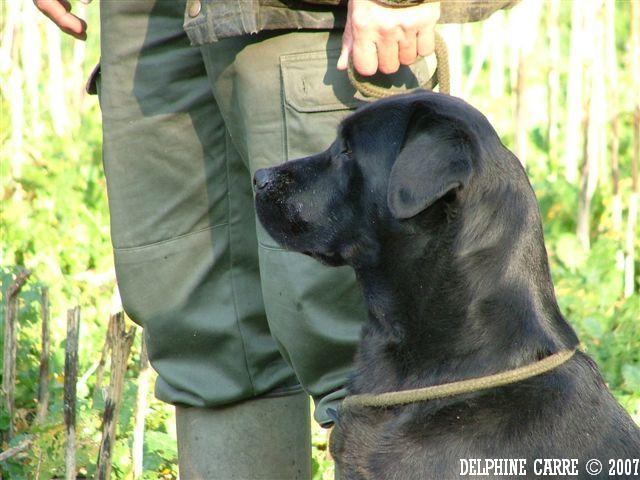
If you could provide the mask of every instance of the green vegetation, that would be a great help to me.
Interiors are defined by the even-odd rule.
[[[639,139],[634,139],[634,122],[640,121],[637,63],[638,30],[633,37],[630,18],[638,19],[638,7],[632,16],[630,3],[622,2],[609,9],[609,0],[599,0],[595,13],[582,13],[584,38],[595,38],[594,43],[583,45],[579,56],[582,118],[578,117],[576,175],[571,174],[572,127],[569,58],[582,47],[572,43],[572,3],[553,0],[538,7],[527,1],[509,13],[495,16],[494,23],[442,28],[451,48],[452,65],[460,65],[458,93],[487,114],[508,146],[524,161],[540,203],[553,277],[562,311],[580,335],[585,350],[594,357],[614,394],[640,423],[640,295],[638,291],[638,222],[629,216],[634,191],[632,165]],[[81,305],[77,432],[79,474],[94,475],[105,396],[95,391],[96,371],[110,313],[118,308],[109,235],[107,198],[101,164],[100,118],[97,98],[82,95],[82,83],[99,57],[97,3],[87,9],[90,37],[84,50],[46,27],[29,2],[2,2],[3,45],[0,49],[1,98],[0,125],[0,191],[1,203],[0,277],[3,308],[8,285],[18,269],[29,268],[33,273],[20,296],[18,333],[15,436],[2,450],[34,438],[27,452],[0,463],[0,470],[7,479],[63,477],[64,471],[63,381],[66,309]],[[145,425],[144,478],[177,478],[177,456],[172,408],[154,399],[149,391]],[[138,330],[129,362],[113,458],[113,478],[133,478],[131,452],[141,345]],[[38,384],[40,345],[40,296],[43,285],[49,288],[51,315],[50,402],[46,420],[38,426],[34,421]],[[326,434],[314,429],[314,479],[332,478],[332,463],[326,455]],[[526,39],[507,40],[502,31],[530,32]],[[0,411],[0,432],[9,426],[7,411]],[[10,35],[4,35],[19,12],[22,16]],[[0,325],[4,325],[4,307],[0,313]],[[586,228],[579,215],[586,212]],[[56,62],[56,52],[61,55],[62,65]],[[595,132],[603,132],[596,142]]]

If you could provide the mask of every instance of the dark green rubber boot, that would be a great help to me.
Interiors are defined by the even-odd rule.
[[[176,407],[176,415],[180,476],[182,480],[310,480],[311,474],[310,410],[308,396],[304,393],[280,397],[261,397],[227,407],[212,409],[185,407]]]

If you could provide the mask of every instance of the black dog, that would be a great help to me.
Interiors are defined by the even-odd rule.
[[[256,172],[254,179],[258,217],[270,234],[286,248],[307,254],[329,265],[351,265],[356,271],[369,312],[356,362],[356,373],[348,389],[353,394],[398,391],[484,376],[530,364],[559,351],[576,348],[579,340],[558,309],[550,274],[536,198],[518,159],[502,145],[486,117],[464,102],[451,96],[424,92],[385,99],[363,107],[344,121],[334,142],[326,152]],[[555,459],[577,459],[577,478],[609,478],[610,460],[640,457],[640,430],[610,394],[592,359],[579,352],[553,371],[509,385],[446,398],[386,408],[366,407],[343,409],[331,438],[332,452],[344,479],[458,479],[470,465],[485,478],[516,478],[513,471],[502,476],[485,459],[525,459],[526,478],[539,478],[544,466],[549,478],[565,478]],[[601,475],[589,475],[585,465],[590,458],[603,462]],[[629,476],[617,470],[618,478],[634,478],[638,463]]]

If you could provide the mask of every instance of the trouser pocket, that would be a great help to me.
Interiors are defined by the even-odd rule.
[[[337,127],[342,119],[363,103],[354,97],[356,92],[350,83],[345,73],[337,70],[335,66],[340,53],[337,49],[283,55],[279,58],[283,84],[283,108],[285,116],[286,152],[287,160],[314,154],[327,148],[335,138]]]

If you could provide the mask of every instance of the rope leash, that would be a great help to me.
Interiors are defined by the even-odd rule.
[[[376,99],[384,98],[395,94],[408,93],[414,90],[422,88],[432,90],[438,85],[440,93],[450,94],[450,76],[447,46],[443,38],[438,32],[434,32],[435,36],[435,54],[437,62],[437,67],[431,78],[427,80],[424,84],[414,89],[409,90],[392,87],[387,88],[372,84],[361,79],[360,75],[356,72],[351,59],[350,59],[347,72],[351,83],[362,95]],[[424,57],[419,57],[419,62]]]
[[[364,394],[349,396],[344,399],[341,408],[360,407],[386,407],[406,404],[452,396],[507,385],[548,372],[565,363],[575,354],[576,349],[561,351],[534,363],[496,374],[438,385],[415,389],[374,394]]]

